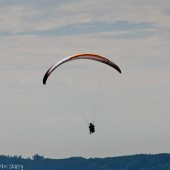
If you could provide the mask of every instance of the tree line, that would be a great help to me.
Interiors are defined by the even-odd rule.
[[[18,156],[0,155],[0,170],[54,170],[170,170],[170,154],[164,153],[162,154],[143,154],[124,156],[115,157],[101,158],[90,158],[88,159],[80,157],[74,157],[62,159],[58,159],[44,158],[43,156],[36,154],[31,158],[22,158],[22,156]]]

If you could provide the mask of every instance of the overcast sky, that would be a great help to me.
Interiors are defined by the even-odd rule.
[[[93,0],[67,0],[0,0],[0,78],[1,95],[0,108],[0,154],[13,155],[31,156],[37,153],[46,157],[57,158],[62,158],[74,156],[91,157],[106,157],[132,154],[170,152],[170,61],[170,1],[164,0]],[[48,68],[56,62],[64,58],[77,53],[95,53],[105,56],[117,64],[122,69],[122,75],[103,64],[90,61],[74,61],[61,66],[49,79],[45,87],[42,83],[42,78]],[[88,128],[84,118],[89,115],[90,109],[96,116],[95,122],[96,128],[96,134],[89,135]]]

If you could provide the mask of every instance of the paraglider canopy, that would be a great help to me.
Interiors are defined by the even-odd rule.
[[[120,73],[121,73],[121,71],[119,67],[114,63],[110,60],[102,56],[95,54],[90,54],[87,53],[83,54],[79,54],[75,55],[65,58],[62,60],[56,63],[49,68],[45,74],[43,80],[43,84],[46,84],[46,82],[51,73],[58,67],[63,64],[70,61],[80,59],[88,59],[100,62],[105,64],[115,69]]]

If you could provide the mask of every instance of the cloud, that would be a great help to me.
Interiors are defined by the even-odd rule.
[[[17,0],[15,4],[10,1],[1,1],[2,5],[0,9],[0,18],[1,32],[9,32],[13,33],[18,32],[44,31],[54,30],[55,29],[69,26],[74,25],[98,23],[106,24],[111,24],[121,22],[136,24],[141,24],[146,23],[160,27],[168,27],[169,29],[170,24],[168,21],[170,21],[167,6],[168,1],[161,1],[161,3],[158,1],[143,1],[141,2],[133,0],[123,1],[99,0],[95,2],[88,0],[86,2],[78,1],[56,1],[52,0],[48,1],[27,1],[25,2]]]

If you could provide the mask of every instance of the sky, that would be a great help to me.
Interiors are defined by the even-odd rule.
[[[87,157],[107,157],[146,153],[170,153],[170,147],[170,75],[170,2],[166,0],[125,0],[88,0],[84,1],[78,0],[0,0],[0,78],[1,95],[0,108],[0,150],[3,155],[21,155],[25,157],[32,157],[35,153],[52,158],[66,158],[76,156]],[[42,85],[42,80],[45,73],[50,66],[64,58],[78,53],[92,53],[104,56],[116,63],[122,69],[122,75],[103,64],[92,61],[83,60],[66,63],[53,73],[48,80],[47,85]],[[96,133],[89,135],[87,121],[92,121],[91,117],[95,116]]]

